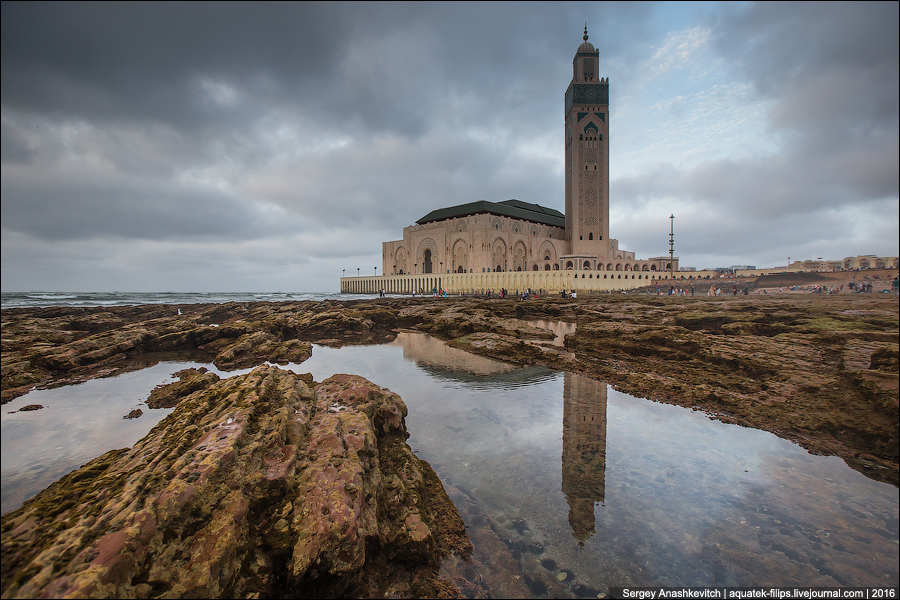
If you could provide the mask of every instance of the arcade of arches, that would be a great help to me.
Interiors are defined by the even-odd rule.
[[[382,272],[383,286],[371,281],[342,284],[342,290],[358,292],[384,289],[391,292],[430,291],[432,281],[445,281],[443,288],[461,291],[493,288],[558,290],[577,288],[571,281],[591,282],[591,289],[628,289],[660,277],[663,272],[678,269],[678,258],[668,256],[638,260],[633,252],[620,249],[618,241],[609,235],[609,154],[610,126],[609,79],[595,76],[600,71],[599,53],[589,41],[586,29],[573,59],[572,78],[565,95],[564,131],[565,185],[564,196],[565,212],[514,199],[499,202],[477,201],[433,210],[404,230],[402,239],[383,243]]]

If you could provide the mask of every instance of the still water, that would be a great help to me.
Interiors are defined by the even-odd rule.
[[[434,467],[463,516],[476,549],[472,566],[448,559],[444,572],[465,576],[495,596],[595,597],[611,586],[658,585],[833,585],[898,586],[898,489],[868,479],[833,457],[812,456],[801,448],[766,432],[720,423],[692,410],[630,397],[590,379],[537,367],[520,368],[468,354],[420,333],[401,333],[391,345],[331,347],[315,346],[311,359],[290,369],[313,374],[318,382],[336,373],[356,373],[399,394],[407,404],[411,448]],[[123,376],[55,390],[36,391],[3,407],[3,512],[9,510],[60,475],[66,456],[72,456],[69,470],[109,449],[134,443],[160,419],[163,412],[146,409],[139,419],[123,422],[122,417],[172,372],[198,363],[166,363]],[[33,413],[6,413],[30,402],[46,406]],[[133,424],[144,428],[124,443],[119,433]],[[38,476],[34,471],[49,462],[55,465]],[[8,485],[17,495],[7,498]]]

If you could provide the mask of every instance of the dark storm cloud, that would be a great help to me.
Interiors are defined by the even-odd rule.
[[[340,38],[333,33],[349,20],[340,4],[302,3],[281,3],[260,8],[238,3],[60,3],[2,3],[2,52],[4,104],[14,108],[90,118],[150,118],[188,125],[216,118],[189,100],[190,88],[195,78],[204,75],[239,81],[259,79],[258,87],[265,91],[267,75],[274,82],[314,81],[327,75],[341,57]]]
[[[561,189],[552,193],[535,171],[508,186],[510,165],[529,163],[496,148],[525,144],[560,119],[559,90],[546,84],[554,76],[564,87],[572,43],[558,49],[546,32],[564,28],[576,8],[535,4],[528,12],[490,4],[202,3],[82,3],[3,3],[2,46],[5,163],[31,163],[48,173],[72,156],[98,156],[122,176],[135,176],[134,190],[120,194],[121,180],[110,190],[69,179],[58,210],[42,210],[31,218],[17,208],[49,206],[51,188],[11,187],[5,227],[26,226],[31,233],[65,231],[68,237],[94,235],[102,222],[114,229],[113,214],[122,220],[121,235],[132,235],[137,224],[143,235],[161,239],[181,229],[144,215],[143,201],[130,201],[140,187],[147,178],[178,179],[180,172],[231,165],[219,170],[232,186],[248,186],[241,172],[260,169],[248,179],[258,180],[274,170],[283,176],[273,200],[307,221],[344,226],[348,215],[365,225],[398,228],[434,208],[471,200],[515,198],[562,206]],[[614,5],[603,11],[624,23],[596,41],[620,49],[616,36],[647,37],[642,21],[649,9],[643,5]],[[298,147],[344,139],[348,148],[316,151],[296,159],[284,159],[291,151],[273,149],[270,138],[282,128],[291,129]],[[112,204],[97,220],[67,217],[73,198],[83,199],[77,215]],[[197,232],[228,231],[235,220],[215,214]],[[79,122],[95,131],[74,138],[62,129]],[[200,201],[191,191],[192,203],[205,210],[216,203]],[[148,230],[156,224],[163,228],[155,236]],[[345,210],[331,210],[337,201]]]
[[[485,3],[464,4],[286,3],[2,3],[3,104],[9,108],[89,118],[157,119],[190,128],[211,122],[257,117],[273,106],[299,107],[371,129],[390,128],[419,135],[430,120],[444,117],[434,109],[444,105],[449,95],[473,91],[504,99],[508,106],[537,101],[534,85],[544,88],[544,77],[557,75],[558,49],[549,44],[547,32],[569,27],[573,7],[534,5],[527,11]],[[617,49],[616,37],[647,37],[640,24],[649,9],[644,5],[615,5],[603,8],[605,19],[624,18],[627,25],[604,32],[602,42]],[[228,84],[254,101],[227,108],[211,106],[196,98],[198,82],[202,77]],[[522,87],[523,75],[533,84]],[[559,93],[544,93],[555,100]]]
[[[830,220],[809,217],[811,211],[844,210],[849,202],[864,208],[897,195],[897,5],[703,5],[696,10],[723,14],[698,19],[679,4],[343,3],[2,3],[2,123],[4,280],[15,262],[12,247],[58,248],[59,262],[69,255],[195,256],[198,267],[243,275],[260,264],[279,277],[299,278],[289,265],[328,269],[330,287],[336,269],[378,262],[381,241],[400,238],[403,228],[433,209],[476,200],[520,199],[562,209],[562,95],[571,75],[572,57],[586,19],[605,74],[614,82],[615,115],[634,114],[646,77],[668,36],[689,31],[710,36],[739,87],[749,80],[757,97],[772,101],[766,125],[778,149],[746,158],[711,158],[686,168],[661,164],[624,179],[611,174],[612,211],[627,215],[613,235],[643,256],[660,254],[655,232],[643,231],[635,214],[670,197],[680,201],[696,218],[754,227],[749,236],[760,249],[768,243],[765,232],[782,231],[764,219],[815,223],[823,233],[832,231]],[[122,252],[112,240],[133,240],[145,253]],[[166,273],[165,260],[154,268],[150,257],[139,268]],[[613,127],[618,140],[632,134],[619,120]],[[22,272],[41,270],[38,259],[29,259]],[[697,55],[676,56],[688,63]]]
[[[242,240],[283,233],[290,226],[296,231],[302,230],[302,223],[285,221],[290,216],[281,211],[223,193],[217,194],[205,188],[192,189],[188,187],[137,179],[105,181],[78,181],[73,178],[62,181],[30,181],[8,176],[2,186],[2,217],[4,229],[23,232],[45,240],[63,240],[108,237],[166,240],[209,237]]]

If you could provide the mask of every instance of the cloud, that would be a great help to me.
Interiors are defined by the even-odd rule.
[[[731,251],[764,256],[776,245],[851,247],[871,233],[896,231],[896,215],[878,227],[898,198],[897,4],[795,4],[703,5],[698,16],[681,4],[572,5],[308,3],[144,4],[2,3],[2,103],[2,211],[4,290],[11,281],[95,281],[98,289],[153,281],[163,289],[179,282],[217,289],[207,271],[245,282],[239,289],[337,289],[336,271],[380,263],[381,242],[401,237],[403,228],[433,209],[476,200],[518,199],[563,209],[562,97],[585,19],[611,85],[611,232],[623,246],[648,256],[667,251],[668,214],[684,234],[682,264]]]

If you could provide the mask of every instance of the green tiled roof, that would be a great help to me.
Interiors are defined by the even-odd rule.
[[[422,224],[481,213],[487,213],[510,217],[556,227],[565,227],[565,218],[564,214],[556,210],[512,199],[498,203],[486,201],[478,201],[435,210],[429,213],[415,223]]]

